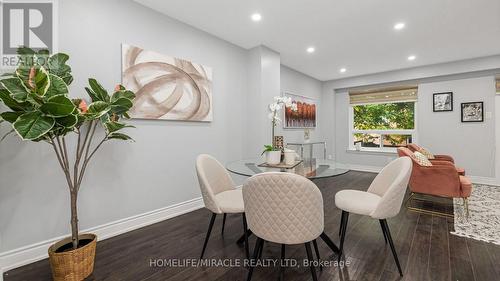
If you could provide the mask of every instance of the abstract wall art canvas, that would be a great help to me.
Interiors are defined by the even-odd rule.
[[[316,128],[317,105],[316,100],[306,97],[300,96],[293,94],[285,92],[284,96],[292,98],[292,103],[297,104],[297,111],[292,111],[290,107],[285,107],[284,114],[284,120],[283,124],[284,128]]]
[[[465,103],[461,103],[461,122],[483,122],[484,118],[484,114],[483,107],[484,107],[483,102],[469,102]]]
[[[436,112],[440,112],[453,111],[453,93],[451,92],[445,92],[443,93],[437,93],[433,94],[433,111]]]
[[[122,84],[136,93],[134,105],[130,111],[131,118],[194,121],[212,121],[213,112],[212,103],[212,68],[182,59],[171,57],[130,45],[122,44]]]

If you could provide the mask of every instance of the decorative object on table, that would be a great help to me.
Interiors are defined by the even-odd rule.
[[[304,130],[304,142],[306,143],[310,142],[310,130],[311,129],[307,128],[305,129]]]
[[[461,103],[461,122],[482,122],[484,121],[484,117],[483,102],[469,102],[465,103]]]
[[[469,213],[467,218],[462,202],[459,198],[454,198],[453,202],[454,208],[454,231],[450,232],[451,234],[483,241],[500,245],[500,220],[498,219],[500,216],[500,187],[496,186],[474,184],[474,187],[469,198]]]
[[[288,106],[292,111],[296,111],[297,109],[296,105],[292,104],[291,98],[278,96],[274,96],[274,102],[270,104],[269,105],[270,114],[268,115],[271,120],[272,124],[272,144],[273,148],[276,148],[275,143],[275,128],[277,124],[281,121],[278,116],[278,112],[284,107]]]
[[[283,150],[284,148],[284,137],[282,136],[274,136],[273,146],[278,149]]]
[[[275,148],[274,146],[270,145],[265,145],[264,148],[265,148],[261,155],[267,154],[266,155],[266,163],[276,165],[274,164],[279,164],[281,161],[281,149]]]
[[[131,126],[121,122],[122,117],[128,118],[127,112],[132,106],[135,94],[118,84],[111,96],[95,79],[89,79],[89,87],[85,88],[91,99],[91,103],[87,106],[85,99],[69,99],[69,86],[73,79],[70,66],[66,64],[69,56],[61,53],[50,55],[47,50],[34,51],[24,47],[18,49],[20,64],[15,73],[4,74],[1,80],[0,99],[10,110],[0,113],[0,121],[11,123],[12,129],[8,134],[15,132],[22,140],[47,143],[52,147],[65,176],[70,194],[71,214],[71,236],[51,246],[48,252],[54,280],[82,280],[90,275],[93,270],[97,237],[93,234],[79,234],[77,210],[77,198],[88,164],[103,143],[112,140],[132,140],[120,130]],[[69,150],[67,141],[70,133],[75,133],[78,141],[70,142],[76,144],[74,151]],[[98,126],[103,128],[102,138],[94,144]],[[75,157],[69,156],[73,152]]]
[[[441,93],[434,93],[433,96],[433,112],[442,112],[453,111],[453,93],[451,92],[445,92]]]
[[[285,148],[284,151],[284,161],[286,165],[293,165],[298,157],[297,153],[293,150]]]
[[[306,97],[296,95],[288,93],[284,93],[284,97],[290,98],[292,103],[296,106],[295,110],[289,106],[285,106],[285,111],[284,116],[285,120],[284,124],[284,128],[316,128],[317,104],[316,100]]]
[[[261,167],[273,168],[288,169],[292,169],[296,167],[298,165],[304,161],[300,160],[294,160],[293,163],[289,164],[285,163],[286,162],[273,163],[269,163],[265,162],[258,165],[256,166]]]
[[[129,115],[134,118],[193,121],[212,121],[212,68],[185,60],[164,55],[151,51],[144,50],[134,46],[122,44],[122,80],[125,87],[137,92],[137,96]]]

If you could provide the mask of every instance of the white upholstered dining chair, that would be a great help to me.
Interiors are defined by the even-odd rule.
[[[315,244],[315,240],[320,237],[331,247],[336,248],[323,232],[324,228],[323,200],[321,192],[313,182],[301,176],[295,174],[278,172],[271,172],[254,175],[243,184],[243,198],[245,206],[245,211],[249,228],[257,238],[253,255],[254,260],[260,258],[264,241],[274,242],[282,245],[281,250],[281,259],[279,265],[280,278],[284,277],[281,265],[281,260],[285,258],[285,245],[301,244],[305,245],[307,257],[309,261],[313,260],[310,242]],[[317,280],[316,271],[312,263],[310,267],[313,280]],[[254,268],[250,266],[247,281],[250,281]],[[319,260],[319,254],[315,245],[316,254]]]
[[[401,268],[388,225],[386,219],[396,216],[400,211],[403,199],[405,195],[412,169],[412,160],[408,157],[401,157],[388,164],[375,178],[366,192],[357,190],[342,190],[335,194],[335,204],[342,212],[340,231],[340,251],[339,260],[341,256],[347,228],[349,213],[369,216],[379,220],[386,243],[389,242],[396,265],[401,276],[403,276]]]
[[[223,214],[222,233],[223,234],[227,214],[242,214],[245,247],[245,251],[247,258],[249,255],[247,226],[244,210],[244,205],[241,188],[236,187],[232,179],[225,168],[213,157],[206,154],[202,154],[197,157],[196,164],[196,169],[198,178],[203,200],[206,208],[212,212],[212,215],[200,258],[203,258],[210,236],[215,219],[218,214]]]

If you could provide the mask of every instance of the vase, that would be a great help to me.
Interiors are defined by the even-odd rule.
[[[48,251],[50,264],[51,265],[53,278],[56,281],[62,280],[67,281],[79,281],[83,280],[92,274],[94,266],[97,236],[93,234],[83,234],[79,236],[79,247],[76,249],[72,249],[72,242],[71,237],[62,240],[51,246]]]
[[[281,161],[281,150],[277,150],[279,151],[267,151],[266,154],[266,163],[272,165],[276,165],[280,163]]]

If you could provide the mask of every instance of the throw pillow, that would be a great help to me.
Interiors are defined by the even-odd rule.
[[[414,152],[414,155],[418,164],[420,164],[422,166],[432,166],[432,164],[428,159],[426,156],[421,153],[417,151],[418,152]]]
[[[422,148],[418,151],[422,154],[428,159],[435,159],[435,156],[430,152],[424,148]]]

